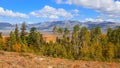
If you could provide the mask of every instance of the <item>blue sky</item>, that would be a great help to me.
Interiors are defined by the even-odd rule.
[[[115,21],[119,21],[120,19],[120,1],[118,0],[86,0],[0,0],[0,22],[9,22],[14,24],[15,23],[20,23],[25,21],[27,23],[36,23],[46,21],[65,20],[71,20],[88,21],[102,21],[106,20]]]

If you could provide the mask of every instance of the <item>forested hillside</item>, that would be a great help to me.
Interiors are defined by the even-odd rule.
[[[100,27],[99,26],[91,29],[92,30],[89,30],[85,27],[80,27],[79,25],[75,25],[72,32],[67,28],[63,28],[59,27],[59,28],[55,26],[53,29],[53,34],[57,36],[56,41],[57,42],[49,41],[51,42],[47,42],[43,39],[43,35],[34,27],[32,27],[29,33],[27,32],[26,31],[26,24],[24,23],[22,23],[20,31],[18,26],[16,23],[16,27],[14,31],[11,31],[9,36],[7,37],[2,37],[2,33],[0,33],[0,50],[16,52],[33,53],[39,55],[49,56],[53,57],[64,58],[77,60],[81,60],[104,61],[109,61],[120,62],[120,27],[114,28],[116,29],[110,29],[112,28],[108,27],[107,34],[103,34]]]

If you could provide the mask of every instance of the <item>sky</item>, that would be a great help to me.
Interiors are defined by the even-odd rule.
[[[13,24],[25,22],[30,24],[32,23],[36,23],[48,21],[53,21],[66,20],[70,20],[87,21],[120,21],[120,0],[0,0],[0,22],[8,22]]]

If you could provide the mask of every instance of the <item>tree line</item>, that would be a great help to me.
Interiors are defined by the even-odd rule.
[[[25,52],[32,53],[40,55],[55,57],[71,59],[80,60],[85,60],[102,61],[120,61],[120,27],[113,29],[109,27],[108,26],[107,32],[106,34],[102,33],[101,28],[99,27],[95,27],[89,30],[85,27],[81,27],[78,25],[76,25],[74,26],[72,31],[71,31],[67,28],[63,28],[55,26],[54,25],[53,32],[56,36],[57,34],[56,42],[49,41],[51,42],[48,43],[47,44],[43,38],[42,34],[34,27],[32,27],[28,33],[26,30],[26,24],[24,23],[22,23],[20,30],[18,26],[16,23],[16,27],[14,31],[11,31],[9,37],[2,37],[2,33],[0,33],[0,50],[8,51],[21,52]]]

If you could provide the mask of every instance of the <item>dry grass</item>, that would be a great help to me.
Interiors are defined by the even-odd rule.
[[[55,42],[56,42],[56,36],[54,35],[43,35],[43,38],[48,44],[50,41]]]
[[[23,53],[9,52],[0,51],[0,68],[120,68],[120,63],[110,63],[104,62],[92,61],[88,61],[72,60],[64,59],[56,58],[41,56],[39,56],[27,53]]]

